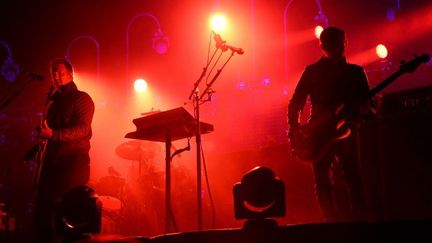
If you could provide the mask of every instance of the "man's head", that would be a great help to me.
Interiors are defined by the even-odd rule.
[[[56,87],[60,87],[65,85],[73,81],[73,69],[71,63],[66,60],[62,58],[57,58],[52,61],[50,65],[50,70],[53,83]]]
[[[343,30],[336,27],[328,27],[322,31],[320,37],[320,45],[322,49],[328,57],[333,58],[339,58],[343,56],[346,45],[345,33]]]

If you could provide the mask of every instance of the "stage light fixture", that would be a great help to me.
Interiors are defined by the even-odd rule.
[[[134,84],[134,88],[136,92],[142,92],[146,91],[148,87],[148,83],[143,79],[139,79],[135,80]]]
[[[219,33],[225,30],[227,26],[227,19],[221,14],[215,14],[210,20],[211,30],[212,30],[217,33]]]
[[[164,35],[162,31],[159,28],[154,34],[152,40],[152,47],[156,52],[157,53],[161,55],[165,54],[168,50],[170,42],[169,41],[168,37]]]
[[[320,38],[321,33],[324,29],[321,25],[317,25],[314,30],[315,37],[318,39]]]
[[[316,26],[314,29],[314,33],[316,38],[319,39],[321,33],[324,29],[324,28],[328,27],[328,20],[327,16],[323,13],[320,2],[318,1],[316,1],[318,8],[318,14],[314,17],[315,23],[316,21]]]
[[[4,78],[7,81],[11,83],[15,81],[19,74],[19,66],[13,62],[12,58],[10,56],[5,60],[4,64],[1,69],[1,74]]]
[[[56,231],[57,235],[70,239],[78,239],[86,234],[95,233],[99,233],[101,229],[101,215],[102,203],[93,189],[87,186],[83,185],[72,189],[65,194],[56,206],[56,212],[55,216],[56,222]]]
[[[379,58],[384,59],[388,56],[388,51],[385,45],[381,44],[378,44],[375,49],[376,53],[376,54]]]
[[[152,40],[152,47],[156,52],[157,53],[161,55],[166,53],[168,50],[170,43],[168,37],[162,32],[161,27],[161,26],[158,19],[152,14],[148,13],[141,13],[136,15],[131,19],[129,21],[126,28],[126,56],[125,54],[126,60],[126,77],[129,77],[129,32],[132,25],[137,19],[142,18],[148,18],[152,20],[156,25],[156,31],[153,35]]]
[[[241,182],[235,184],[233,188],[235,217],[237,219],[264,219],[268,217],[281,217],[285,216],[285,189],[284,184],[275,174],[272,170],[266,167],[257,166],[253,169],[244,175]]]
[[[4,46],[7,51],[8,55],[8,56],[5,61],[4,64],[1,68],[1,74],[7,82],[14,82],[18,76],[20,71],[19,68],[19,66],[13,62],[11,49],[8,44],[2,41],[0,41],[0,44]]]

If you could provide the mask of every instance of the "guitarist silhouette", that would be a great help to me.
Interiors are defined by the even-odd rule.
[[[321,47],[325,54],[319,61],[307,67],[298,84],[288,109],[288,121],[290,126],[289,137],[294,156],[310,162],[313,168],[316,193],[325,220],[329,221],[341,219],[345,220],[365,219],[366,214],[364,210],[361,178],[358,168],[359,163],[357,153],[357,132],[361,115],[371,115],[370,99],[379,92],[393,82],[403,74],[414,72],[419,65],[430,61],[430,56],[426,54],[416,57],[412,60],[403,63],[398,70],[371,90],[369,88],[366,76],[362,68],[356,65],[347,63],[343,55],[346,43],[343,30],[333,27],[329,27],[320,35]],[[352,212],[350,217],[342,217],[335,204],[332,181],[328,175],[333,162],[338,162],[343,172],[350,194]],[[308,95],[311,99],[312,105],[311,117],[308,124],[300,126],[298,120]]]
[[[314,149],[305,150],[310,154],[302,155],[310,160],[314,174],[314,179],[316,195],[325,221],[346,220],[358,220],[364,216],[363,188],[359,168],[359,163],[356,148],[356,131],[360,115],[367,112],[370,106],[368,100],[362,97],[367,97],[369,86],[366,75],[362,67],[347,62],[344,56],[346,44],[345,34],[343,30],[335,27],[328,27],[321,32],[320,39],[320,46],[324,54],[318,61],[306,67],[297,85],[288,107],[289,138],[294,155],[302,151],[295,149],[303,142],[308,141]],[[335,204],[332,181],[329,175],[331,165],[337,161],[342,170],[349,191],[351,215],[342,215]],[[308,96],[312,105],[309,123],[317,128],[313,134],[305,134],[299,123],[299,114],[303,109]],[[326,143],[334,137],[334,126],[343,126],[344,128],[339,137],[346,139],[334,143]],[[341,115],[342,111],[351,114],[339,124],[333,119],[328,119],[336,114]],[[326,145],[325,149],[321,150]]]

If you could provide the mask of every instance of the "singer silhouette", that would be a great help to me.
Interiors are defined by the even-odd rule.
[[[94,104],[90,96],[86,93],[78,90],[73,80],[73,71],[72,66],[66,59],[54,59],[51,63],[51,75],[55,92],[48,99],[46,119],[42,121],[41,125],[37,131],[39,139],[46,140],[46,144],[45,155],[43,156],[39,182],[37,186],[37,194],[35,212],[36,225],[38,236],[38,241],[46,243],[55,242],[54,214],[56,202],[68,191],[76,186],[85,185],[88,181],[90,173],[89,165],[90,159],[89,160],[90,139],[92,135],[91,124],[94,112]]]

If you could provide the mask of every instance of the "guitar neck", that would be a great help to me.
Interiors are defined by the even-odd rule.
[[[375,87],[371,90],[370,91],[368,95],[368,98],[370,98],[374,96],[386,87],[393,82],[403,74],[405,72],[398,70],[390,76]]]
[[[406,63],[404,63],[400,66],[399,70],[394,73],[391,75],[389,77],[379,84],[369,92],[368,98],[370,98],[374,96],[383,89],[402,75],[402,74],[407,73],[411,73],[415,71],[418,67],[420,64],[428,62],[430,60],[430,56],[428,54],[424,54],[420,56],[417,56],[412,60]]]

